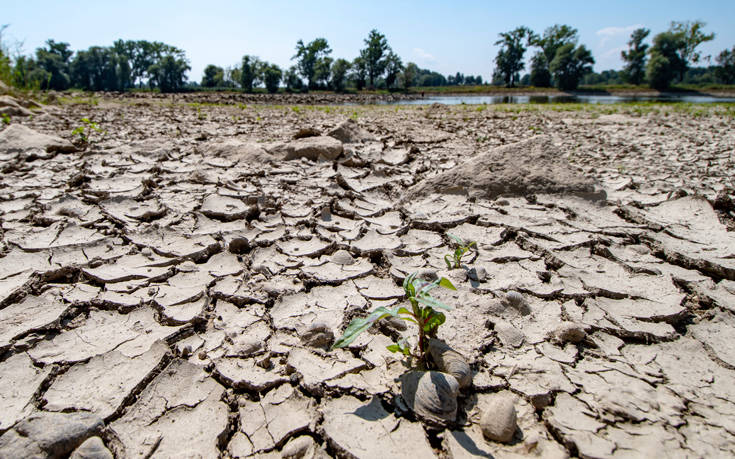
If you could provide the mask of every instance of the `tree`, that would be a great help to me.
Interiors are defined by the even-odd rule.
[[[682,34],[669,31],[657,34],[653,40],[653,45],[649,50],[649,59],[646,69],[646,77],[651,87],[661,90],[668,88],[673,80],[678,76],[683,76],[687,68],[687,63],[680,52],[684,47],[684,38]]]
[[[316,87],[317,77],[321,79],[329,76],[329,63],[324,62],[332,51],[328,44],[327,40],[323,38],[318,38],[306,45],[300,39],[297,43],[296,48],[297,53],[291,59],[297,59],[296,69],[301,76],[307,80],[308,87],[311,89]]]
[[[373,29],[364,41],[367,47],[360,51],[360,56],[364,61],[370,88],[375,88],[375,79],[383,74],[387,64],[385,57],[386,53],[390,49],[384,35]]]
[[[265,63],[262,68],[262,79],[268,92],[272,94],[278,91],[279,85],[281,81],[283,73],[280,68],[275,64]]]
[[[495,72],[505,83],[506,87],[514,87],[519,79],[519,73],[524,69],[525,65],[523,59],[527,47],[534,38],[534,34],[529,28],[521,26],[509,32],[501,33],[498,35],[502,38],[494,43],[502,46],[495,58],[496,67]]]
[[[245,55],[242,59],[240,81],[241,87],[247,92],[252,92],[253,88],[259,84],[260,77],[262,73],[262,68],[263,64],[257,56]]]
[[[148,72],[151,76],[151,80],[154,82],[161,92],[175,92],[181,89],[184,85],[186,81],[186,72],[191,69],[187,61],[176,53],[168,53],[158,60],[158,62],[149,67]]]
[[[410,61],[404,68],[402,73],[399,78],[401,86],[406,90],[407,90],[411,87],[416,85],[418,75],[420,70],[416,64]]]
[[[399,56],[390,51],[386,57],[385,80],[387,89],[392,88],[396,81],[400,73],[403,69],[402,61]]]
[[[202,87],[222,87],[224,82],[224,69],[218,66],[209,64],[205,69],[201,84]]]
[[[538,83],[546,83],[542,86],[534,83],[534,86],[547,87],[551,87],[551,74],[548,67],[554,59],[558,50],[564,45],[569,44],[576,45],[578,40],[577,29],[567,25],[561,25],[557,24],[546,29],[541,37],[535,35],[531,41],[532,45],[540,47],[545,59],[545,60],[536,59]],[[531,80],[534,81],[534,73],[532,69]],[[540,65],[547,66],[541,69]],[[547,82],[546,77],[547,73],[549,77]]]
[[[69,88],[71,84],[71,78],[69,72],[70,59],[74,52],[69,49],[69,43],[58,43],[50,39],[46,41],[47,48],[38,48],[36,51],[36,60],[40,69],[46,72],[46,79],[42,83],[42,88],[47,89],[63,90]]]
[[[679,52],[680,57],[688,64],[697,64],[702,57],[700,53],[695,50],[702,43],[713,40],[715,36],[715,33],[705,34],[701,31],[707,23],[700,21],[684,21],[682,22],[672,21],[669,31],[679,35],[682,40],[682,46]],[[705,59],[709,60],[709,55]],[[683,72],[680,77],[683,78]]]
[[[642,41],[650,34],[650,29],[641,28],[634,30],[628,43],[629,47],[628,51],[621,51],[621,57],[626,63],[623,69],[624,77],[627,82],[637,85],[641,84],[645,78],[646,58],[646,53],[649,46]]]
[[[544,53],[540,51],[533,56],[531,60],[530,84],[535,87],[551,87],[551,74],[548,68],[548,63]]]
[[[303,87],[303,82],[300,78],[296,66],[292,66],[286,71],[284,75],[284,79],[287,91],[290,92],[295,91],[293,90],[301,91]]]
[[[351,63],[343,58],[338,59],[332,64],[331,71],[330,85],[334,91],[341,92],[345,89],[347,73],[351,67]]]
[[[716,62],[720,65],[714,70],[717,77],[722,83],[729,84],[735,83],[735,46],[733,46],[732,50],[723,50],[716,58]]]
[[[365,87],[366,83],[367,73],[368,75],[367,65],[365,59],[361,56],[357,56],[353,61],[352,66],[352,71],[350,75],[350,79],[355,83],[357,90],[361,90]]]
[[[577,47],[572,43],[568,43],[561,46],[556,52],[554,60],[549,65],[549,69],[554,79],[556,86],[562,90],[573,90],[577,88],[582,77],[587,73],[591,72],[594,61],[590,51],[583,45]]]
[[[314,76],[315,87],[326,88],[328,87],[331,75],[331,70],[333,59],[326,56],[316,61]]]

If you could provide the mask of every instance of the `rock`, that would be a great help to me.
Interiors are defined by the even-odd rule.
[[[453,375],[459,384],[460,389],[464,389],[468,387],[472,384],[472,371],[466,359],[458,352],[453,349],[444,342],[437,339],[429,339],[428,350],[439,371]]]
[[[606,194],[592,179],[577,172],[563,160],[564,154],[553,142],[551,136],[536,136],[527,140],[494,148],[478,155],[464,163],[410,188],[403,196],[404,202],[434,194],[460,194],[491,200],[501,196],[522,196],[533,194],[561,193],[574,195],[595,201],[606,199]]]
[[[284,459],[314,459],[328,456],[324,451],[320,450],[314,439],[312,437],[304,435],[304,436],[295,437],[288,441],[281,451],[281,457]]]
[[[355,263],[354,257],[346,250],[340,249],[335,252],[330,256],[330,260],[332,263],[345,266],[346,265],[351,265]]]
[[[413,371],[401,376],[401,394],[408,407],[416,414],[418,418],[430,425],[442,427],[453,424],[456,419],[458,406],[457,401],[459,390],[459,384],[455,378],[449,374],[436,371]]]
[[[552,331],[549,336],[551,340],[561,344],[566,343],[570,343],[575,344],[580,342],[585,339],[587,335],[585,326],[583,325],[571,322],[563,322]]]
[[[281,148],[280,152],[284,160],[291,160],[305,158],[314,161],[321,159],[332,161],[339,157],[343,150],[342,142],[331,137],[325,136],[310,137],[302,138],[292,141]]]
[[[294,140],[309,137],[320,136],[321,132],[314,128],[309,128],[311,127],[307,128],[300,128],[292,137]]]
[[[487,279],[488,275],[486,269],[483,267],[472,267],[468,272],[468,277],[472,280],[478,282],[483,282]]]
[[[35,131],[21,124],[12,124],[0,133],[0,152],[5,152],[9,153],[18,152],[24,152],[32,150],[41,150],[45,152],[73,152],[77,151],[76,147],[70,142],[59,137],[43,134]]]
[[[19,422],[9,431],[0,438],[0,452],[3,457],[13,458],[28,457],[42,457],[59,458],[67,456],[87,439],[100,434],[104,426],[102,418],[89,413],[52,413],[38,412]]]
[[[360,143],[372,139],[372,136],[361,128],[355,120],[351,119],[347,119],[337,127],[327,133],[327,135],[336,139],[343,143]]]
[[[503,443],[507,443],[511,441],[517,429],[517,418],[513,395],[507,391],[496,395],[489,401],[483,412],[480,422],[483,434],[487,439]]]
[[[331,346],[335,338],[333,331],[327,324],[320,322],[315,322],[310,325],[307,330],[303,331],[300,337],[302,344],[310,347],[327,349]]]
[[[70,459],[113,459],[114,457],[110,451],[106,447],[99,437],[92,437],[87,440],[81,445],[71,454]]]
[[[9,116],[30,116],[34,113],[19,104],[17,100],[10,96],[0,96],[0,114],[5,114]]]
[[[266,165],[274,161],[276,158],[268,153],[262,146],[255,142],[243,141],[236,139],[227,139],[219,141],[214,141],[202,147],[207,154],[216,157],[220,157],[239,162],[244,165],[253,166]]]

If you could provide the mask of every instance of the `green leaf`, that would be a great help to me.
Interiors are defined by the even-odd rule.
[[[352,320],[342,336],[336,340],[332,347],[334,349],[347,346],[355,340],[359,334],[371,327],[376,321],[389,316],[398,316],[397,308],[390,310],[384,307],[379,307],[372,312],[366,317]]]
[[[448,254],[444,256],[444,260],[447,265],[448,269],[452,269],[452,259],[450,255]]]
[[[461,246],[465,245],[464,240],[459,237],[452,234],[451,233],[447,233],[448,236],[456,243]]]
[[[393,353],[398,352],[403,352],[403,349],[397,344],[393,344],[386,347],[387,349],[388,350]]]
[[[404,307],[400,307],[397,312],[400,314],[413,315],[413,313],[406,308]]]
[[[417,298],[419,302],[431,307],[441,308],[442,309],[449,310],[453,309],[440,301],[435,299],[428,295],[424,296],[423,295]]]
[[[456,291],[456,287],[447,279],[443,277],[439,280],[439,285],[444,288]]]
[[[432,313],[428,319],[425,323],[423,328],[425,333],[431,333],[446,321],[446,317],[442,312],[432,311]]]

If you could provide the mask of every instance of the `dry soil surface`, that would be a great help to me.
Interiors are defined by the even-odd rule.
[[[503,106],[335,107],[190,104],[172,99],[75,99],[73,103],[39,108],[5,99],[12,122],[0,134],[0,457],[249,457],[658,457],[732,457],[735,453],[735,235],[732,231],[735,134],[732,110],[714,106]],[[398,381],[408,363],[384,347],[414,332],[392,322],[370,330],[344,350],[328,349],[353,317],[404,301],[400,282],[413,271],[451,278],[458,290],[437,292],[437,298],[453,306],[438,336],[470,361],[473,384],[460,393],[457,421],[442,430],[425,427],[406,407]],[[479,422],[501,394],[508,420],[516,417],[515,433],[507,444],[485,439]],[[447,232],[477,244],[459,269],[448,270],[443,257],[453,249]],[[82,125],[87,142],[71,131]]]

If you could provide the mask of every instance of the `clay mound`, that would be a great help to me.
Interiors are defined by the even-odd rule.
[[[565,159],[559,147],[555,146],[549,136],[537,136],[530,139],[492,149],[476,156],[456,167],[415,185],[407,191],[404,199],[413,199],[434,194],[465,194],[472,197],[494,199],[500,196],[525,196],[533,194],[571,194],[592,200],[603,200],[607,197],[605,191],[599,188],[593,178],[581,175],[572,169]]]

